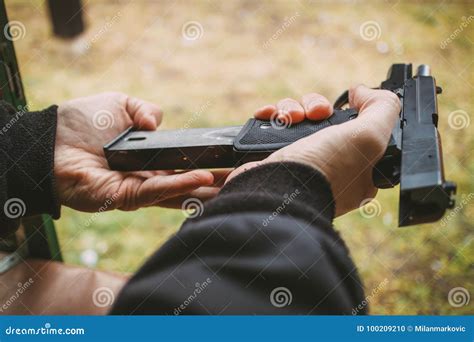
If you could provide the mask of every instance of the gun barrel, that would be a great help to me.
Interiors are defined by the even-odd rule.
[[[421,64],[417,69],[417,76],[431,76],[431,73],[430,66],[425,64]]]

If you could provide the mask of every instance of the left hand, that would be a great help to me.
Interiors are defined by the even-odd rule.
[[[227,173],[223,171],[214,173],[204,170],[195,170],[187,172],[159,171],[124,172],[110,171],[103,152],[103,145],[110,141],[128,127],[132,125],[143,130],[155,130],[162,120],[162,113],[159,107],[154,104],[120,93],[104,93],[69,101],[59,106],[54,170],[58,194],[61,204],[83,211],[92,212],[104,207],[107,211],[112,209],[131,210],[149,206],[181,207],[183,201],[191,197],[206,200],[216,195]]]

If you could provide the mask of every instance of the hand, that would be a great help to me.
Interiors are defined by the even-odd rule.
[[[71,100],[58,107],[58,122],[55,151],[55,160],[54,171],[60,203],[75,209],[90,212],[107,209],[135,210],[141,207],[159,205],[169,207],[180,207],[182,202],[190,196],[205,200],[216,195],[219,189],[220,176],[226,172],[212,174],[210,171],[200,170],[178,173],[166,171],[119,172],[109,170],[103,151],[103,146],[131,125],[144,130],[155,130],[161,121],[163,112],[156,105],[121,93],[104,93],[102,94]]]
[[[400,113],[400,102],[397,96],[390,91],[382,90],[373,90],[361,85],[350,90],[349,95],[350,107],[359,109],[358,118],[336,126],[331,126],[275,152],[263,161],[244,164],[229,175],[228,180],[253,167],[266,163],[291,161],[306,164],[320,171],[327,179],[331,185],[336,204],[336,216],[341,215],[360,206],[361,202],[365,199],[374,197],[377,191],[372,180],[372,171],[375,164],[382,156],[386,149],[391,132]],[[256,112],[256,116],[261,119],[268,118],[272,115],[286,115],[286,119],[296,123],[307,117],[311,119],[323,119],[331,115],[332,109],[327,99],[317,94],[311,94],[303,97],[302,105],[291,99],[282,100],[276,106],[266,106]],[[285,103],[287,108],[282,110]],[[288,105],[292,107],[288,112]]]
[[[262,107],[256,111],[255,116],[257,119],[266,120],[278,120],[289,123],[289,124],[301,122],[306,118],[313,120],[322,120],[327,118],[333,113],[333,108],[330,102],[323,96],[315,93],[311,93],[303,96],[300,103],[294,99],[288,98],[281,100],[275,105],[267,105]]]

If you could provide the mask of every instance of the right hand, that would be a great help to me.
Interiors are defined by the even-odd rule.
[[[326,128],[277,151],[262,161],[244,164],[229,175],[228,180],[253,167],[267,163],[278,162],[297,162],[306,164],[320,171],[330,183],[336,204],[336,216],[346,213],[360,206],[361,202],[365,199],[374,197],[377,191],[372,180],[373,166],[384,154],[393,128],[400,112],[400,101],[394,93],[386,90],[374,90],[361,85],[350,89],[349,102],[351,108],[358,108],[359,114],[357,118],[342,124]],[[311,98],[320,98],[317,106],[307,106],[304,96],[299,110],[284,110],[285,114],[291,116],[288,120],[294,123],[302,120],[306,117],[310,119],[319,119],[328,117],[332,109],[327,99],[317,94],[311,94]],[[279,105],[275,106],[266,106],[267,110],[260,110],[255,114],[259,119],[270,118],[272,109],[279,111]]]

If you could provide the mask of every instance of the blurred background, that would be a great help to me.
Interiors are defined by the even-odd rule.
[[[165,112],[164,128],[198,127],[243,124],[259,106],[287,97],[300,98],[303,94],[314,91],[324,94],[332,101],[349,86],[357,83],[378,86],[392,63],[430,64],[438,83],[445,90],[438,98],[446,178],[458,182],[457,206],[453,212],[437,223],[403,228],[397,228],[398,189],[380,191],[375,201],[363,208],[337,219],[335,225],[345,239],[361,274],[372,314],[474,314],[472,301],[457,302],[452,294],[460,291],[464,298],[474,295],[474,176],[473,98],[474,80],[474,3],[469,1],[300,1],[123,1],[82,1],[85,32],[72,40],[53,37],[46,1],[9,0],[6,4],[10,21],[18,21],[23,27],[14,42],[30,108],[38,109],[73,98],[105,91],[120,91],[158,103]],[[66,263],[123,273],[132,273],[179,228],[186,216],[179,210],[152,208],[127,213],[117,211],[99,214],[86,214],[63,208],[61,219],[56,223]]]

